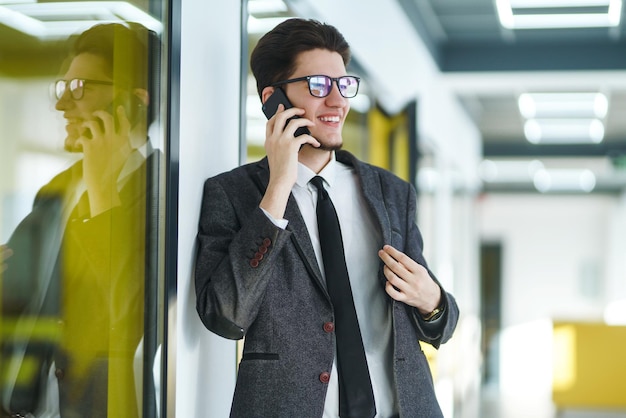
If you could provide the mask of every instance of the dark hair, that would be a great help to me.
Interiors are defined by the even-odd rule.
[[[251,69],[257,83],[257,90],[260,97],[263,89],[279,81],[288,79],[295,72],[296,59],[300,53],[316,49],[323,49],[339,53],[343,59],[344,65],[348,65],[351,57],[349,45],[341,33],[333,26],[316,21],[297,18],[293,18],[282,22],[261,38],[252,52],[250,62]]]
[[[147,89],[148,85],[147,79],[149,70],[148,65],[147,29],[140,25],[128,26],[118,23],[95,25],[81,34],[75,41],[72,52],[74,56],[83,53],[91,53],[104,59],[107,64],[106,72],[114,79],[115,83],[121,87]]]
[[[127,23],[111,23],[95,25],[79,35],[73,44],[72,51],[73,56],[83,53],[90,53],[103,58],[107,66],[104,70],[113,79],[116,86],[130,91],[135,88],[146,89],[150,97],[148,108],[148,122],[154,121],[156,109],[158,109],[156,89],[160,79],[160,43],[157,35],[142,25],[137,23],[125,22]]]

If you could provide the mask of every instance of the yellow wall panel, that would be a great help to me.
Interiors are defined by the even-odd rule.
[[[626,409],[626,383],[624,382],[626,374],[626,326],[613,326],[591,323],[562,323],[554,323],[553,336],[553,400],[558,409],[583,408],[605,408]]]

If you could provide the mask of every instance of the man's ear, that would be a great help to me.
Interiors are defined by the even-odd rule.
[[[267,101],[267,100],[273,93],[275,89],[275,87],[270,86],[263,88],[261,95],[261,100],[263,104]]]

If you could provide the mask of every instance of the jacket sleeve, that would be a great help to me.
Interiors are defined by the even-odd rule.
[[[200,318],[206,327],[213,332],[228,339],[241,339],[255,319],[264,296],[268,283],[272,276],[273,262],[292,232],[276,227],[258,207],[261,197],[258,189],[251,187],[228,187],[227,182],[220,181],[223,177],[209,179],[205,182],[197,240],[198,250],[195,269],[196,307]]]
[[[433,273],[428,267],[427,263],[423,255],[423,239],[416,223],[416,201],[417,203],[415,188],[408,183],[406,200],[407,204],[407,209],[406,230],[408,231],[405,244],[405,253],[414,260],[426,268],[433,279],[441,288],[441,305],[444,309],[444,313],[436,320],[429,322],[424,321],[417,308],[411,308],[411,316],[417,331],[421,339],[437,348],[451,338],[458,321],[459,309],[454,297],[446,291]]]

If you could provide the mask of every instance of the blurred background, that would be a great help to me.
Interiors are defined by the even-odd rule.
[[[249,54],[260,36],[284,19],[295,16],[317,19],[336,26],[350,43],[354,58],[347,71],[362,78],[359,95],[351,101],[351,113],[344,131],[345,147],[363,160],[388,168],[415,185],[418,191],[418,224],[424,236],[426,259],[444,286],[456,296],[462,313],[455,337],[437,351],[426,345],[440,402],[447,418],[549,418],[626,417],[626,213],[626,33],[622,0],[184,0],[138,0],[129,2],[0,0],[0,243],[5,243],[18,223],[28,212],[37,189],[77,157],[63,153],[64,123],[49,94],[49,86],[59,76],[69,36],[102,21],[142,21],[162,36],[161,116],[150,137],[168,160],[161,175],[160,223],[154,227],[162,262],[158,273],[160,305],[151,322],[159,329],[163,360],[153,367],[161,416],[228,416],[236,366],[236,344],[211,335],[197,320],[192,269],[202,180],[263,155],[265,120],[248,65]]]

